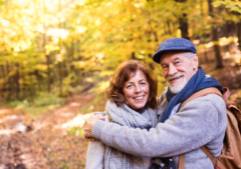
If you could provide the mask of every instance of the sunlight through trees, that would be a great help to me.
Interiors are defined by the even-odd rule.
[[[79,85],[84,86],[87,82],[97,83],[102,80],[106,80],[112,74],[114,69],[122,62],[131,59],[137,59],[146,63],[159,74],[159,78],[161,82],[163,81],[158,66],[154,64],[151,58],[159,44],[167,38],[176,37],[181,37],[189,39],[197,45],[198,52],[203,51],[205,56],[204,61],[208,61],[213,59],[206,51],[214,46],[216,59],[216,67],[222,67],[222,60],[223,55],[220,50],[220,42],[222,37],[237,37],[238,40],[229,43],[239,43],[239,51],[241,44],[241,23],[240,25],[241,7],[240,1],[236,0],[194,0],[172,0],[168,1],[160,0],[139,0],[135,1],[123,0],[102,0],[98,1],[90,0],[45,0],[41,1],[33,0],[0,0],[0,31],[1,35],[0,40],[0,81],[1,99],[8,100],[22,99],[37,95],[42,92],[54,93],[60,96],[66,96]],[[163,89],[164,83],[159,83],[161,91]]]

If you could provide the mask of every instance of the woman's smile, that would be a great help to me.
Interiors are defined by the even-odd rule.
[[[140,96],[138,97],[134,97],[135,100],[140,100],[144,98],[144,96]]]

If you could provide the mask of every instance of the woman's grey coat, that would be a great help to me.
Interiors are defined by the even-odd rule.
[[[86,169],[149,169],[151,162],[151,158],[145,157],[141,157],[143,156],[138,157],[125,153],[119,151],[113,148],[106,145],[99,141],[95,142],[90,142],[87,153]],[[155,127],[157,124],[157,110],[149,109],[144,110],[144,112],[140,113],[135,111],[126,105],[119,107],[114,103],[107,101],[106,108],[105,112],[109,120],[114,123],[118,124],[122,126],[127,126],[131,128],[149,129]]]

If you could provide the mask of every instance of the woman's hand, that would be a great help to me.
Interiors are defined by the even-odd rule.
[[[92,141],[97,141],[95,140],[97,139],[93,138],[92,133],[92,129],[95,123],[99,120],[105,120],[104,116],[100,114],[95,114],[97,115],[94,115],[90,118],[86,120],[84,129],[84,133],[85,139],[90,139]]]

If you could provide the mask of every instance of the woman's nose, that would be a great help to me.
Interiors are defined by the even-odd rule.
[[[135,92],[137,93],[141,91],[141,90],[140,86],[136,85],[135,88]]]

